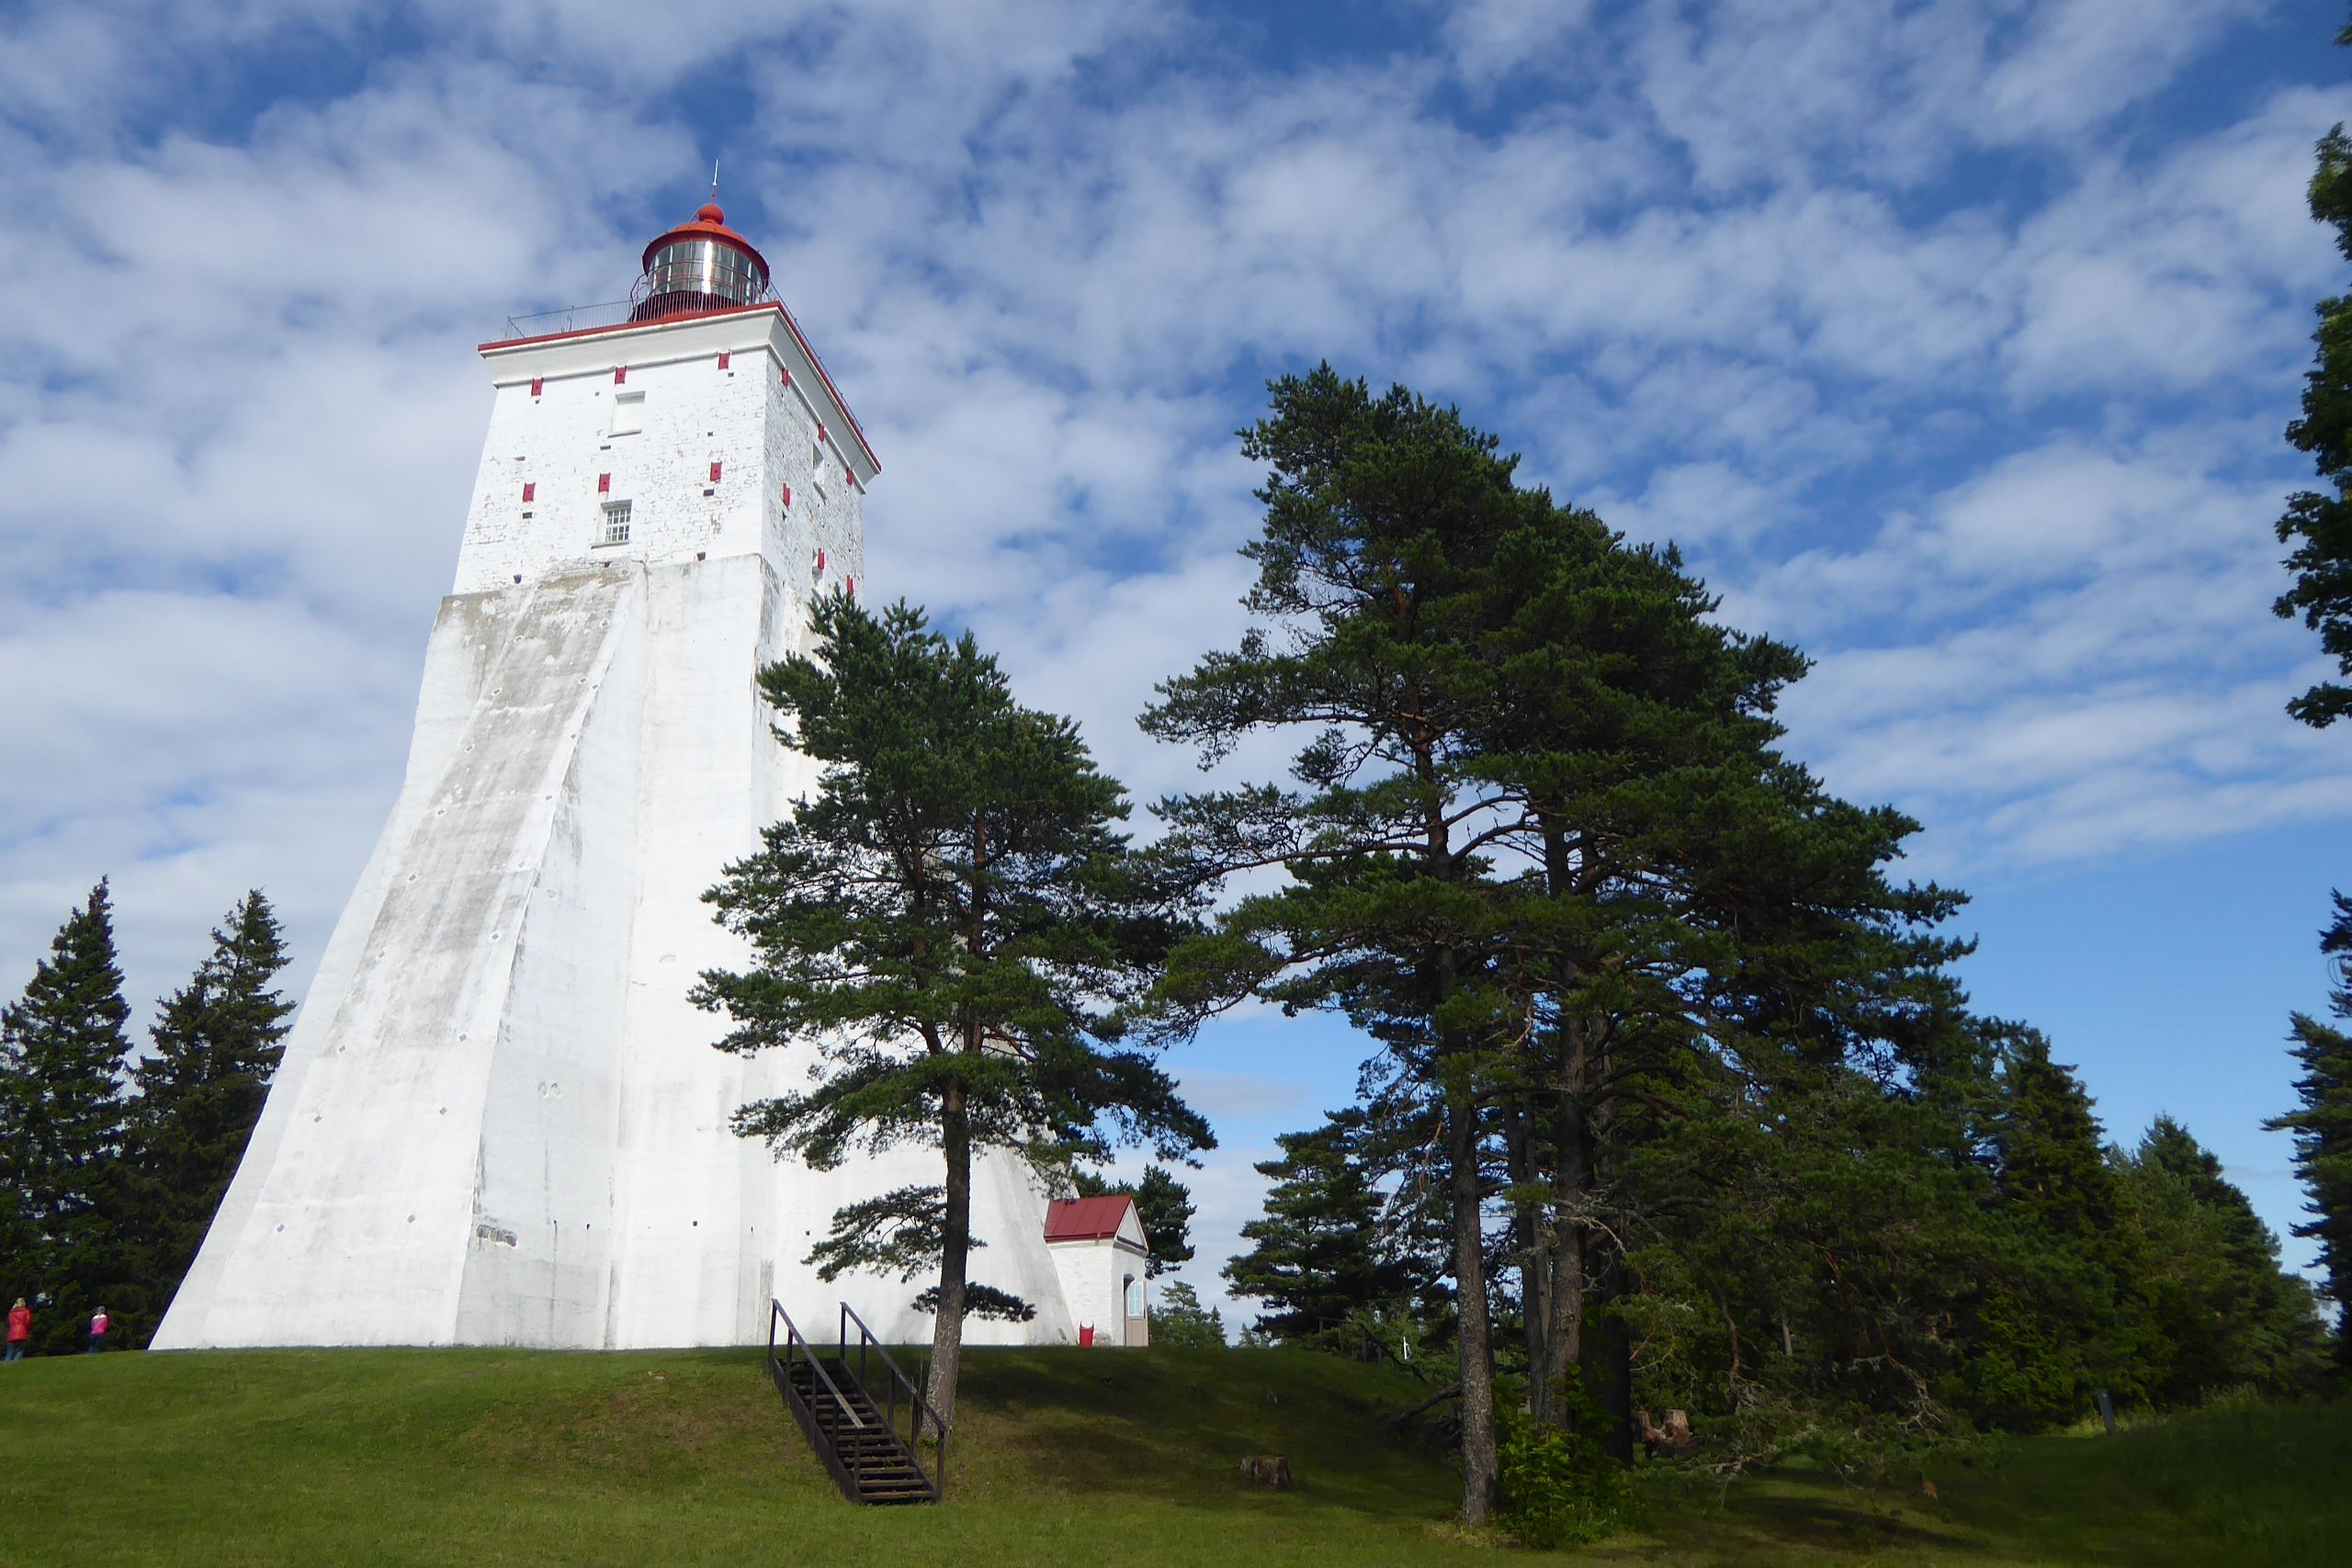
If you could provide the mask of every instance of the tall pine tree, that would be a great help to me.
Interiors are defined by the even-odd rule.
[[[2320,636],[2323,651],[2335,660],[2338,673],[2352,678],[2352,294],[2319,300],[2315,364],[2306,377],[2301,416],[2287,428],[2290,443],[2312,457],[2327,491],[2297,492],[2276,526],[2279,540],[2293,547],[2284,563],[2294,580],[2273,607],[2282,618],[2299,618]],[[2291,1021],[2294,1053],[2304,1072],[2297,1087],[2301,1108],[2267,1124],[2295,1133],[2298,1169],[2309,1191],[2310,1223],[2294,1227],[2295,1235],[2319,1240],[2328,1293],[2343,1314],[2336,1339],[2343,1368],[2352,1373],[2352,1042],[2342,1030],[2298,1013]],[[2312,219],[2334,229],[2340,254],[2352,262],[2352,143],[2339,122],[2321,140],[2307,197]],[[2352,682],[2322,680],[2287,705],[2292,716],[2319,728],[2352,711]],[[2352,904],[2337,893],[2335,922],[2323,934],[2323,949],[2352,964]],[[2352,982],[2335,991],[2331,1007],[2338,1018],[2352,1017]],[[2336,36],[2338,45],[2352,44],[2352,26]]]
[[[2326,491],[2297,492],[2275,527],[2280,541],[2292,547],[2284,563],[2294,580],[2273,607],[2282,618],[2298,618],[2319,634],[2323,651],[2335,660],[2338,673],[2352,678],[2352,296],[2333,296],[2318,301],[2315,363],[2306,377],[2301,416],[2287,428],[2289,443],[2311,457]],[[2341,255],[2352,262],[2352,144],[2340,122],[2318,142],[2316,168],[2307,189],[2311,217],[2333,229]],[[2290,715],[2315,727],[2325,727],[2352,710],[2352,683],[2324,679],[2288,704]],[[2352,27],[2338,34],[2337,43],[2352,42]]]
[[[1172,962],[1167,995],[1183,1004],[1215,1007],[1245,993],[1347,1014],[1431,1092],[1440,1117],[1456,1302],[1464,1519],[1482,1524],[1496,1505],[1498,1469],[1492,1335],[1479,1165],[1485,1076],[1498,1038],[1494,1001],[1478,982],[1492,922],[1475,815],[1460,807],[1496,683],[1474,645],[1469,592],[1505,529],[1548,500],[1517,491],[1496,440],[1399,387],[1380,399],[1326,367],[1272,384],[1272,412],[1243,434],[1244,455],[1268,465],[1261,532],[1243,548],[1261,574],[1246,603],[1267,625],[1158,688],[1162,700],[1142,718],[1147,731],[1219,759],[1256,729],[1284,729],[1306,738],[1291,769],[1295,789],[1268,784],[1168,800],[1159,807],[1171,827],[1162,850],[1204,882],[1244,870],[1282,866],[1291,878],[1280,891],[1246,897]]]
[[[1251,608],[1269,623],[1161,689],[1146,728],[1222,757],[1245,732],[1280,727],[1302,736],[1290,788],[1264,785],[1168,801],[1170,853],[1193,853],[1204,874],[1281,865],[1289,884],[1241,900],[1171,964],[1170,990],[1186,996],[1249,989],[1284,1004],[1340,1010],[1386,1049],[1385,1077],[1437,1117],[1453,1238],[1466,1518],[1482,1519],[1493,1497],[1493,1332],[1487,1228],[1491,1145],[1500,1141],[1537,1418],[1565,1421],[1551,1395],[1579,1363],[1609,1416],[1599,1439],[1631,1460],[1631,1343],[1612,1308],[1626,1292],[1624,1151],[1750,1085],[1837,1069],[1854,1055],[1884,1054],[1890,1021],[1940,993],[1923,979],[1951,949],[1920,934],[1956,902],[1941,890],[1891,887],[1881,871],[1914,824],[1831,799],[1802,768],[1775,753],[1774,701],[1805,664],[1793,648],[1727,630],[1671,549],[1634,548],[1595,517],[1517,485],[1496,440],[1398,387],[1382,398],[1325,368],[1274,383],[1272,414],[1245,434],[1244,452],[1270,464]]]
[[[36,1348],[51,1351],[75,1345],[87,1314],[131,1283],[134,1269],[118,1221],[119,1161],[126,1128],[125,1066],[130,1045],[124,1028],[129,1015],[114,942],[109,886],[103,879],[61,927],[19,1000],[0,1010],[0,1179],[17,1198],[21,1251],[11,1254],[0,1296],[38,1298],[47,1309],[37,1314]]]
[[[736,1128],[824,1169],[838,1166],[854,1148],[926,1144],[942,1151],[942,1183],[914,1185],[843,1209],[812,1257],[827,1278],[851,1268],[937,1274],[922,1303],[935,1313],[930,1400],[942,1419],[952,1419],[967,1311],[1025,1317],[1033,1306],[970,1281],[972,1161],[978,1147],[1019,1151],[1060,1181],[1072,1157],[1105,1157],[1111,1139],[1147,1142],[1170,1158],[1215,1143],[1148,1052],[1125,1034],[1125,1010],[1142,998],[1178,925],[1116,827],[1128,810],[1118,783],[1100,773],[1070,721],[1018,705],[1000,668],[967,636],[954,642],[929,629],[922,611],[899,604],[876,615],[839,593],[817,604],[810,621],[820,657],[795,656],[761,671],[761,687],[788,723],[790,742],[822,767],[816,791],[708,896],[725,924],[752,943],[753,968],[706,973],[695,999],[734,1021],[719,1047],[739,1053],[813,1042],[821,1066],[814,1088],[742,1107]]]
[[[141,1277],[126,1319],[142,1338],[159,1320],[192,1261],[233,1176],[265,1102],[294,1005],[273,987],[288,959],[279,925],[264,894],[252,889],[230,911],[223,926],[213,930],[213,950],[184,987],[161,1002],[152,1032],[153,1051],[131,1069],[140,1095],[130,1107],[129,1141],[133,1156],[125,1178]]]

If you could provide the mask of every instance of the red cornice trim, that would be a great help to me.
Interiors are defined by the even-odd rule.
[[[651,321],[625,321],[522,338],[483,342],[478,345],[478,352],[484,353],[572,339],[754,312],[772,309],[783,312],[781,302],[772,301],[698,311],[686,315],[662,318]]]
[[[665,318],[650,322],[627,321],[517,339],[484,342],[478,344],[478,352],[482,354],[568,340],[774,310],[781,318],[849,422],[869,464],[878,475],[882,468],[860,423],[789,311],[780,301],[771,300],[761,303],[694,312],[690,315]]]

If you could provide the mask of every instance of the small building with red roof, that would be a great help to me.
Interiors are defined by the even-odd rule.
[[[1150,1248],[1132,1196],[1119,1194],[1049,1201],[1045,1224],[1045,1240],[1061,1284],[1064,1300],[1083,1344],[1141,1347],[1148,1342],[1147,1275]]]

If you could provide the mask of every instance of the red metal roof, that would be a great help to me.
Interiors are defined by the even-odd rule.
[[[663,245],[680,239],[710,238],[736,249],[757,264],[763,280],[770,275],[764,258],[748,240],[725,223],[723,211],[715,201],[702,205],[692,220],[678,225],[658,236],[646,246],[641,260],[641,267],[650,266],[654,253]]]
[[[1045,1225],[1045,1239],[1049,1242],[1090,1240],[1115,1237],[1125,1214],[1134,1207],[1133,1198],[1123,1195],[1050,1201]]]

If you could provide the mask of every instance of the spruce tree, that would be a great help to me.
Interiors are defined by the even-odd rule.
[[[1384,1199],[1358,1155],[1367,1120],[1361,1110],[1351,1108],[1333,1114],[1320,1128],[1277,1135],[1282,1156],[1253,1167],[1271,1180],[1262,1218],[1244,1224],[1240,1235],[1253,1246],[1224,1265],[1223,1274],[1234,1295],[1257,1299],[1267,1304],[1251,1326],[1284,1345],[1352,1350],[1357,1337],[1344,1332],[1360,1313],[1404,1306],[1417,1283],[1409,1266],[1385,1245]]]
[[[844,1208],[812,1258],[827,1279],[851,1268],[937,1274],[922,1303],[935,1314],[930,1398],[941,1419],[953,1419],[963,1322],[968,1310],[1022,1318],[1035,1307],[969,1280],[972,1163],[976,1147],[1018,1151],[1059,1186],[1072,1158],[1104,1158],[1112,1141],[1146,1142],[1170,1158],[1215,1143],[1128,1024],[1181,921],[1116,829],[1128,809],[1118,784],[1099,772],[1070,721],[1018,705],[1000,668],[967,636],[950,642],[903,603],[876,615],[839,593],[813,607],[814,657],[797,655],[761,671],[761,687],[786,722],[778,735],[821,766],[816,790],[707,896],[724,924],[752,944],[753,967],[705,974],[695,1000],[733,1020],[719,1047],[735,1053],[813,1043],[820,1065],[813,1088],[742,1107],[736,1129],[826,1169],[854,1152],[910,1142],[942,1151],[942,1178]]]
[[[2300,1108],[2266,1122],[2267,1127],[2293,1134],[2296,1169],[2306,1190],[2308,1221],[2293,1227],[2293,1235],[2318,1243],[2318,1266],[2325,1281],[2324,1292],[2346,1316],[2352,1319],[2352,1036],[2340,1028],[2299,1012],[2292,1016],[2293,1054],[2302,1071],[2295,1086]],[[2335,920],[2322,937],[2322,950],[2337,960],[2339,979],[2330,995],[2330,1010],[2338,1021],[2352,1021],[2352,897],[2336,894]],[[2352,1374],[2352,1334],[2340,1318],[2335,1342],[2342,1370]]]
[[[130,1142],[135,1156],[128,1173],[142,1277],[132,1303],[142,1334],[159,1321],[199,1247],[245,1150],[280,1057],[293,1004],[273,987],[288,959],[279,925],[265,896],[257,889],[247,892],[213,932],[213,949],[186,986],[161,1002],[151,1033],[153,1051],[131,1069],[140,1092],[130,1110]]]
[[[119,1161],[126,1128],[125,1066],[130,1045],[124,1028],[129,1015],[114,944],[109,885],[103,879],[61,927],[19,1000],[0,1010],[0,1181],[17,1195],[22,1251],[10,1254],[10,1279],[0,1281],[0,1294],[41,1300],[46,1309],[37,1315],[36,1348],[51,1351],[76,1346],[88,1314],[131,1283],[128,1250],[119,1225]]]
[[[2120,1404],[2143,1399],[2170,1376],[2170,1357],[2148,1310],[2144,1248],[2122,1185],[2105,1150],[2092,1102],[2070,1067],[2053,1061],[2047,1040],[2029,1028],[1996,1025],[2004,1037],[2002,1097],[1993,1127],[2000,1243],[1978,1315],[1983,1342],[1973,1374],[1977,1405],[1996,1426],[2030,1427],[2075,1419],[2090,1408],[2096,1390],[2105,1387]]]
[[[2158,1404],[2183,1408],[2220,1391],[2246,1387],[2277,1398],[2311,1387],[2324,1358],[2324,1337],[2308,1283],[2281,1270],[2278,1243],[2239,1188],[2225,1178],[2221,1161],[2170,1116],[2159,1115],[2135,1151],[2117,1163],[2143,1239],[2152,1310],[2169,1353],[2169,1372],[2152,1392]]]
[[[1192,1284],[1180,1280],[1164,1285],[1150,1310],[1149,1338],[1154,1347],[1221,1350],[1227,1348],[1220,1311],[1204,1306]]]

